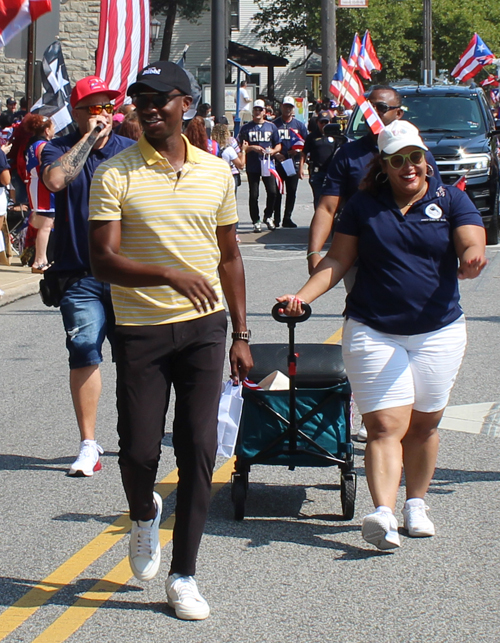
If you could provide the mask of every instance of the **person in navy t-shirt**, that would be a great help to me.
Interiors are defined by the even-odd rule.
[[[292,96],[286,96],[283,100],[281,107],[281,116],[273,121],[278,130],[281,144],[281,150],[276,156],[276,168],[286,187],[286,196],[282,227],[297,228],[296,224],[291,219],[296,198],[298,183],[300,176],[299,171],[300,152],[303,146],[308,133],[305,125],[294,117],[295,102]],[[277,228],[281,222],[281,194],[278,190],[274,210],[274,222]],[[294,173],[287,173],[281,163],[287,159],[292,159],[294,167]],[[302,147],[295,146],[300,145],[301,140]]]
[[[363,519],[362,537],[382,551],[399,547],[398,523],[394,513],[403,465],[406,484],[406,501],[403,507],[404,526],[410,537],[434,536],[435,528],[426,513],[425,497],[435,469],[439,443],[437,428],[446,406],[465,351],[466,339],[465,319],[459,303],[458,279],[477,278],[486,264],[484,227],[479,213],[467,195],[454,186],[443,186],[435,177],[429,176],[424,144],[416,126],[398,119],[381,132],[378,139],[380,152],[357,193],[347,203],[336,227],[331,247],[306,284],[296,295],[284,295],[277,300],[287,303],[285,312],[291,315],[302,314],[302,301],[310,303],[337,283],[358,258],[359,266],[354,285],[346,300],[342,350],[346,371],[368,434],[365,456],[366,475],[375,510]]]
[[[307,255],[310,274],[321,259],[320,253],[332,230],[335,217],[348,200],[357,192],[360,183],[366,174],[368,165],[378,153],[377,138],[371,131],[358,140],[347,143],[341,147],[331,160],[323,186],[321,198],[311,223]],[[403,118],[402,99],[396,89],[388,86],[374,86],[368,98],[385,126],[396,120]],[[438,178],[439,173],[431,153],[427,151],[427,159]],[[346,288],[350,290],[352,278],[346,284]]]
[[[109,102],[119,95],[118,91],[109,89],[104,80],[91,75],[76,83],[70,98],[73,118],[77,126],[76,132],[48,142],[42,152],[42,179],[48,189],[55,193],[54,264],[43,274],[45,279],[54,286],[65,281],[66,285],[60,304],[67,340],[66,344],[69,352],[70,388],[81,439],[79,456],[69,469],[70,476],[90,476],[101,467],[98,455],[103,452],[95,440],[95,424],[101,385],[99,365],[102,360],[101,348],[107,334],[109,338],[115,325],[109,285],[97,281],[91,274],[88,235],[89,197],[91,180],[97,167],[104,161],[136,142],[119,136],[112,131],[114,107]]]
[[[238,139],[240,146],[247,140],[246,170],[249,186],[249,209],[252,222],[254,226],[254,232],[261,232],[261,226],[258,203],[259,195],[259,187],[261,176],[264,183],[267,195],[266,204],[264,212],[264,222],[270,230],[274,229],[273,215],[277,189],[276,178],[272,175],[262,177],[261,162],[266,155],[274,156],[281,148],[278,131],[275,125],[265,120],[265,102],[259,99],[254,102],[252,113],[253,120],[241,128]]]

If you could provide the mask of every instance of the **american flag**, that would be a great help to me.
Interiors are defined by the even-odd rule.
[[[150,13],[149,0],[101,0],[100,23],[97,52],[96,75],[105,80],[110,88],[121,92],[115,101],[115,105],[121,105],[124,101],[127,87],[136,80],[137,73],[148,64],[150,37],[149,33]]]
[[[0,3],[0,47],[4,46],[17,34],[46,13],[52,10],[51,0],[2,0]]]
[[[382,121],[373,107],[370,102],[361,95],[357,97],[357,102],[364,116],[366,122],[370,128],[373,134],[376,136],[384,129],[384,125]]]
[[[349,70],[346,61],[341,57],[335,74],[331,82],[330,91],[339,101],[344,103],[347,107],[352,107],[356,104],[358,96],[364,94],[364,89],[359,80],[352,70]]]
[[[41,79],[44,91],[41,97],[33,106],[31,111],[51,118],[55,125],[56,133],[63,135],[71,131],[70,127],[73,122],[70,109],[69,98],[71,91],[70,83],[63,55],[60,41],[55,41],[45,51],[43,55],[41,73]]]
[[[478,34],[475,33],[461,57],[458,63],[451,73],[451,75],[460,81],[464,82],[475,76],[477,72],[485,66],[492,63],[495,57],[489,48],[485,44]]]
[[[367,30],[364,35],[361,45],[361,49],[358,58],[357,65],[360,75],[367,80],[371,80],[371,74],[372,70],[379,71],[383,68],[376,54],[369,31]]]
[[[304,147],[305,141],[298,130],[291,128],[290,127],[289,132],[291,144],[291,150],[302,150]]]

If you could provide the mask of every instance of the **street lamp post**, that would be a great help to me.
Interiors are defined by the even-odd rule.
[[[423,80],[425,85],[432,85],[433,79],[432,43],[432,0],[423,0],[423,52],[424,56],[423,61]]]
[[[322,96],[329,96],[329,91],[330,83],[335,73],[337,64],[336,41],[336,0],[321,0],[321,45],[322,67]]]

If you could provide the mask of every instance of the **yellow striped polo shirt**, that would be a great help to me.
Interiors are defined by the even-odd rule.
[[[99,166],[92,182],[90,194],[90,219],[104,221],[121,220],[121,237],[120,254],[134,261],[150,264],[160,264],[166,267],[202,275],[213,287],[220,299],[214,312],[224,309],[218,270],[220,255],[216,233],[217,227],[233,224],[238,221],[234,191],[234,183],[230,169],[226,162],[191,145],[185,137],[186,159],[179,176],[167,160],[142,137],[138,142]],[[112,285],[111,290],[117,325],[153,325],[185,321],[202,316],[188,299],[169,286],[130,288]]]

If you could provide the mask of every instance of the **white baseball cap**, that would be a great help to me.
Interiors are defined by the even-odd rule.
[[[266,106],[264,100],[258,99],[256,100],[255,100],[253,104],[253,108],[260,108],[265,109]]]
[[[417,147],[424,150],[428,150],[419,134],[418,128],[408,121],[400,120],[395,120],[383,129],[378,136],[378,146],[380,151],[386,154],[393,154],[406,147],[410,146]]]
[[[286,104],[290,105],[295,106],[295,101],[293,97],[291,96],[285,96],[282,102],[282,104]]]

